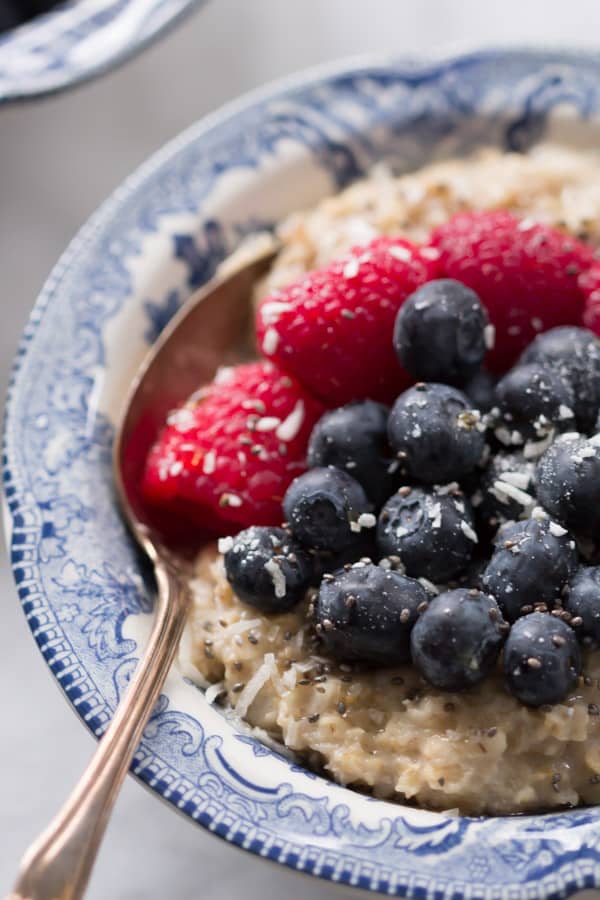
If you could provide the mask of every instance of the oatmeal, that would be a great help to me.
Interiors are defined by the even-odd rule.
[[[350,665],[338,665],[314,652],[303,606],[283,616],[264,616],[238,601],[224,576],[222,562],[216,549],[207,549],[199,560],[192,615],[188,627],[185,670],[198,681],[218,684],[219,695],[247,722],[268,732],[340,783],[368,789],[379,798],[407,800],[432,809],[458,808],[464,814],[500,814],[600,801],[600,723],[600,655],[590,653],[585,668],[585,679],[567,700],[546,711],[526,708],[507,693],[498,674],[466,693],[445,693],[425,685],[411,666],[370,671]]]
[[[600,652],[600,569],[593,539],[600,502],[600,444],[596,420],[600,407],[600,345],[595,334],[579,326],[600,275],[593,248],[600,242],[600,156],[542,144],[526,156],[486,150],[470,158],[436,163],[397,178],[383,168],[312,210],[291,215],[278,229],[283,248],[257,291],[259,347],[269,361],[234,367],[179,411],[152,451],[144,489],[150,501],[190,503],[196,521],[215,518],[220,534],[240,534],[204,549],[198,560],[193,607],[180,652],[181,666],[216,701],[338,782],[385,798],[471,814],[507,814],[600,802]],[[496,376],[514,364],[525,355],[497,385]]]

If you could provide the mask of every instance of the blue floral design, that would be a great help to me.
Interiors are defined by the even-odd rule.
[[[162,304],[148,300],[143,303],[144,309],[150,321],[144,336],[147,342],[151,345],[156,340],[164,328],[179,308],[181,301],[179,291],[175,289],[168,292]]]

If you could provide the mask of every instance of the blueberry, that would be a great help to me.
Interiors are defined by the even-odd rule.
[[[581,653],[573,630],[558,618],[542,613],[534,612],[519,619],[512,627],[504,649],[504,671],[509,690],[520,702],[533,707],[558,703],[575,687],[582,668]]]
[[[474,469],[481,457],[485,445],[484,436],[479,413],[472,410],[466,396],[458,390],[445,385],[432,383],[417,385],[401,394],[394,404],[389,418],[388,429],[390,444],[398,455],[403,473],[424,482],[442,484],[459,479]]]
[[[475,685],[482,681],[494,667],[503,642],[506,627],[495,599],[477,590],[470,590],[462,588],[445,592],[434,598],[415,624],[411,636],[411,650],[413,662],[420,674],[430,683],[441,690],[458,691]]]
[[[282,528],[255,526],[242,531],[234,538],[225,540],[230,547],[223,553],[226,577],[236,594],[242,601],[266,613],[285,613],[304,597],[312,577],[312,564],[309,554]]]
[[[533,518],[524,522],[511,523],[500,530],[496,539],[496,547],[482,578],[482,587],[496,598],[506,619],[513,621],[539,604],[554,606],[577,566],[577,550],[571,535],[557,523],[547,518]]]
[[[411,488],[405,487],[391,497],[380,512],[377,530],[377,544],[381,556],[398,556],[409,575],[416,577],[423,577],[435,583],[443,582],[458,574],[467,567],[478,540],[469,503],[460,492],[448,493],[443,489],[431,490],[415,487]]]
[[[550,330],[538,336],[523,353],[520,362],[525,363],[538,363],[554,371],[571,386],[574,396],[574,411],[579,429],[583,432],[590,432],[593,428],[600,409],[600,340],[595,334],[586,328],[571,326],[562,326]]]
[[[486,352],[486,338],[488,322],[487,314],[476,293],[460,282],[450,279],[439,279],[426,283],[409,296],[401,308],[396,318],[393,341],[397,356],[404,368],[416,379],[460,385],[473,376],[481,364]]]
[[[492,411],[495,419],[495,435],[504,445],[519,445],[533,441],[542,441],[552,434],[572,430],[575,425],[573,409],[574,403],[573,391],[560,375],[538,364],[532,363],[515,367],[497,383],[496,390],[497,409]]]
[[[417,609],[428,602],[428,594],[418,582],[395,571],[387,571],[377,565],[360,563],[347,570],[340,570],[322,581],[315,605],[316,624],[325,652],[339,659],[359,660],[380,665],[397,665],[410,661],[410,633],[417,617]]]
[[[565,604],[566,609],[574,619],[581,618],[582,622],[576,632],[578,637],[595,646],[600,646],[600,567],[590,566],[581,566],[571,580]]]
[[[375,527],[367,530],[361,530],[357,543],[353,543],[339,551],[307,549],[312,560],[313,570],[313,584],[319,585],[324,574],[330,574],[339,569],[363,559],[371,561],[377,560],[379,556],[375,539]]]
[[[333,467],[313,468],[295,479],[287,489],[283,502],[284,514],[294,535],[301,543],[317,549],[337,551],[360,543],[361,529],[375,526],[375,518],[370,512],[371,507],[361,485],[347,473]]]
[[[487,370],[482,368],[470,379],[462,386],[463,393],[467,396],[473,407],[482,413],[486,413],[495,405],[496,399],[495,395],[496,379]]]
[[[595,537],[600,530],[600,444],[596,438],[588,439],[576,434],[568,434],[560,437],[542,456],[537,466],[535,479],[537,497],[542,506],[560,522],[579,535]]]
[[[491,457],[481,476],[479,484],[471,499],[477,521],[487,534],[493,534],[499,526],[509,521],[527,518],[535,503],[534,475],[535,469],[534,463],[524,457],[522,453],[511,453],[499,452]]]
[[[391,458],[387,438],[387,425],[389,410],[385,405],[369,400],[346,405],[326,413],[313,428],[308,447],[308,464],[311,468],[331,465],[346,471],[362,485],[368,497],[378,509],[398,485],[398,478],[394,473],[398,466],[397,462]]]

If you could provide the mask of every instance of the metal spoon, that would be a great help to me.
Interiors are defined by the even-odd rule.
[[[274,239],[257,244],[251,255],[235,258],[218,276],[190,297],[162,334],[143,361],[130,388],[116,432],[113,455],[114,480],[122,513],[131,533],[153,566],[157,589],[155,618],[149,641],[128,688],[81,779],[57,815],[26,852],[11,896],[12,900],[75,900],[84,894],[112,807],[174,658],[191,600],[185,573],[190,573],[193,546],[164,535],[159,523],[145,507],[137,490],[144,457],[168,411],[213,377],[216,367],[238,357],[248,331],[251,289],[258,277],[265,272],[278,249]]]

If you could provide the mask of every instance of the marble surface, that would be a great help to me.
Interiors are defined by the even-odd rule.
[[[421,56],[491,44],[540,44],[595,46],[596,31],[588,26],[598,9],[596,0],[530,0],[527,4],[514,0],[492,5],[473,0],[335,0],[211,0],[208,6],[137,59],[100,80],[63,95],[36,103],[0,107],[0,398],[4,395],[17,340],[38,290],[68,240],[104,197],[151,152],[194,120],[246,90],[303,67],[345,55],[382,51]],[[0,896],[8,891],[22,852],[64,798],[93,749],[92,740],[66,704],[46,670],[21,614],[3,550],[0,559],[0,707],[2,715],[0,814]],[[355,894],[288,872],[236,850],[190,824],[129,778],[119,799],[89,889],[90,900],[228,900],[240,895],[246,900],[257,900],[266,894],[291,900],[330,900]]]

